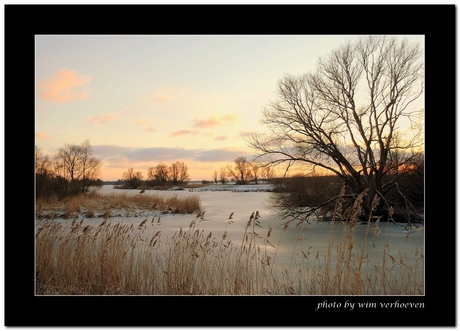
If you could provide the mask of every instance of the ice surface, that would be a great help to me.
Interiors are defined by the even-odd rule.
[[[206,233],[212,232],[212,236],[216,241],[220,241],[230,216],[233,212],[232,223],[227,225],[228,237],[236,244],[240,243],[250,216],[255,210],[260,212],[260,227],[254,228],[258,235],[265,238],[270,228],[273,228],[270,239],[270,243],[277,247],[277,262],[290,263],[292,258],[301,258],[304,252],[325,257],[330,243],[331,233],[333,233],[334,256],[338,243],[341,241],[346,224],[332,226],[329,222],[304,222],[297,227],[298,221],[291,222],[288,228],[283,231],[286,220],[278,218],[275,211],[270,208],[268,200],[271,193],[264,191],[270,188],[270,185],[210,185],[199,189],[175,191],[146,190],[144,194],[176,195],[180,197],[195,195],[200,197],[202,208],[205,212],[204,220],[198,222],[198,228]],[[423,253],[424,245],[424,225],[411,229],[408,233],[405,229],[405,224],[396,225],[390,222],[383,222],[379,224],[380,234],[376,235],[379,231],[370,230],[366,244],[366,251],[372,252],[367,257],[381,261],[384,248],[386,244],[387,252],[396,258],[413,259]],[[161,216],[161,223],[157,229],[161,230],[162,236],[171,237],[182,228],[187,230],[196,214],[156,214],[150,211],[145,212],[140,217],[114,218],[108,219],[114,224],[120,221],[137,225],[145,219]],[[367,225],[358,224],[355,231],[355,247],[357,254],[361,251],[364,241]],[[116,193],[139,194],[139,190],[119,190],[110,185],[104,185],[99,193]],[[102,218],[84,219],[89,223],[102,222]],[[276,249],[269,246],[272,251]],[[373,222],[370,227],[374,226]]]

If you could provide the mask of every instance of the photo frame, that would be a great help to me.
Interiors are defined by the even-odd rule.
[[[456,218],[454,192],[446,192],[445,180],[436,170],[445,168],[446,151],[453,153],[456,128],[448,122],[456,108],[454,98],[455,76],[455,5],[202,5],[5,5],[5,107],[4,111],[5,163],[4,237],[5,241],[5,325],[11,327],[268,327],[382,327],[455,326],[455,266]],[[31,150],[34,137],[22,138],[23,133],[34,134],[34,38],[35,34],[360,34],[424,34],[426,43],[426,163],[430,176],[426,176],[426,217],[428,224],[426,234],[426,294],[422,296],[292,296],[216,296],[183,297],[175,296],[104,296],[98,297],[34,296],[34,224],[28,220],[29,210],[34,214],[34,207],[27,194],[25,214],[18,200],[24,191],[34,193]],[[443,24],[431,24],[432,17],[442,17]],[[356,308],[360,302],[364,307],[351,309],[352,302]],[[156,18],[169,17],[168,23]],[[444,198],[439,204],[441,191]],[[434,116],[443,112],[445,116]]]

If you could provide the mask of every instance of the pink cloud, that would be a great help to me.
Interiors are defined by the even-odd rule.
[[[76,99],[85,99],[89,97],[89,92],[83,91],[78,91],[78,87],[85,85],[91,82],[92,76],[78,74],[77,71],[73,70],[61,69],[57,73],[50,77],[46,78],[37,85],[40,97],[44,100],[62,103]]]
[[[174,137],[182,136],[187,135],[196,135],[200,133],[200,132],[196,130],[192,130],[184,129],[183,130],[179,130],[171,133],[170,135]]]
[[[228,135],[221,135],[216,137],[213,139],[216,141],[224,141],[229,139]]]
[[[239,121],[239,117],[233,114],[226,114],[224,115],[219,117],[218,115],[214,115],[206,119],[202,120],[195,120],[195,122],[194,127],[203,128],[207,128],[212,127],[221,126]]]
[[[208,127],[213,127],[218,126],[220,125],[220,121],[214,116],[204,120],[196,120],[194,126],[197,127],[203,128]]]
[[[104,124],[108,122],[116,121],[118,118],[118,114],[108,114],[102,117],[98,115],[97,116],[91,117],[86,118],[86,122],[90,123],[103,124]]]
[[[36,139],[49,139],[53,137],[42,132],[36,132],[35,137],[36,135]]]

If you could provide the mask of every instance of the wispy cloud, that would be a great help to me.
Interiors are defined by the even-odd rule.
[[[106,114],[108,115],[101,116],[97,115],[92,117],[88,117],[86,118],[86,122],[91,123],[100,124],[104,124],[108,122],[112,122],[117,120],[118,118],[118,114]]]
[[[140,119],[136,119],[134,122],[135,125],[138,125],[143,127],[143,131],[155,131],[155,129],[154,120],[147,118],[138,118]]]
[[[92,80],[92,76],[79,74],[74,70],[62,69],[50,77],[46,78],[36,85],[39,92],[39,96],[44,100],[60,103],[64,103],[71,100],[78,99],[87,99],[90,93],[86,91],[79,91],[78,88],[91,82]]]
[[[206,119],[196,119],[195,122],[194,127],[201,128],[205,128],[216,127],[225,125],[237,122],[239,121],[239,117],[234,114],[226,114],[222,116],[216,115],[214,115]]]
[[[201,134],[199,130],[195,130],[183,129],[181,130],[175,131],[170,134],[171,136],[176,137],[188,135],[192,135],[193,136]]]
[[[37,140],[38,139],[49,139],[53,137],[49,135],[42,132],[36,132],[35,136]]]
[[[229,139],[228,135],[220,135],[216,137],[215,136],[214,141],[225,141]]]

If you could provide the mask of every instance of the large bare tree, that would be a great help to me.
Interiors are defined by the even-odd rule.
[[[423,100],[423,86],[424,72],[423,53],[419,44],[410,43],[407,39],[382,36],[368,36],[344,44],[332,52],[329,56],[319,59],[316,71],[299,76],[286,75],[278,84],[277,98],[264,109],[262,122],[269,130],[269,134],[253,134],[246,142],[259,153],[257,158],[270,165],[285,164],[287,168],[300,163],[305,170],[313,171],[321,169],[336,175],[345,182],[349,196],[355,196],[368,188],[368,209],[375,193],[380,196],[383,209],[391,204],[383,198],[389,190],[397,188],[398,170],[404,165],[410,163],[423,152],[423,106],[417,105],[416,101]],[[401,129],[408,122],[407,131]],[[310,208],[305,212],[311,212],[316,208]]]

